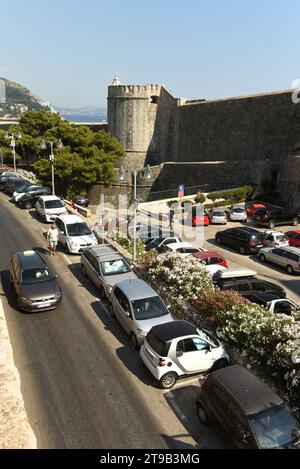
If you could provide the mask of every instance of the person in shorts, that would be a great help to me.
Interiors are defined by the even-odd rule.
[[[47,239],[50,245],[50,249],[52,254],[55,255],[56,253],[57,246],[59,239],[59,234],[55,224],[52,224],[47,233]]]

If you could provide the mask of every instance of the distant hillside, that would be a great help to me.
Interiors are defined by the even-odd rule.
[[[43,103],[40,99],[36,97],[26,88],[19,84],[6,79],[0,77],[5,83],[6,92],[6,96],[5,103],[0,102],[0,117],[10,116],[19,118],[21,114],[28,111],[38,111],[43,108],[50,111],[51,109],[48,103]]]

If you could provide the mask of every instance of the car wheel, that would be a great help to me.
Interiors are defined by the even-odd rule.
[[[66,254],[71,254],[68,244],[67,242],[64,247],[65,249]]]
[[[135,349],[139,349],[140,348],[136,337],[134,333],[131,333],[130,339],[131,337],[131,342],[133,346]]]
[[[115,314],[113,306],[110,302],[108,308],[110,316],[113,318],[115,317]]]
[[[259,257],[261,261],[265,263],[266,261],[266,256],[264,254],[260,254]]]
[[[20,299],[18,295],[17,304],[18,310],[22,311],[22,309]]]
[[[292,226],[297,226],[299,222],[299,220],[296,216],[295,218],[293,218],[292,222]]]
[[[24,206],[24,208],[28,210],[32,208],[32,203],[30,202],[26,202]]]
[[[169,372],[162,376],[162,377],[159,382],[162,389],[168,389],[172,388],[175,384],[177,380],[177,376],[176,373],[172,372]]]
[[[86,277],[87,276],[85,268],[83,264],[81,264],[81,272],[83,277]]]
[[[276,225],[275,221],[271,221],[268,223],[268,227],[271,229],[274,229]]]
[[[217,236],[216,239],[217,244],[221,244],[221,237],[219,236]]]
[[[292,266],[290,264],[289,266],[288,264],[287,269],[288,274],[292,275],[293,273],[294,275],[294,270]]]
[[[198,404],[197,407],[197,414],[198,418],[203,425],[207,425],[209,422],[207,415],[203,407]]]
[[[107,297],[105,290],[103,286],[101,286],[100,289],[100,294],[103,299],[106,299]]]
[[[239,251],[242,255],[245,255],[246,253],[246,251],[244,247],[242,246],[240,246]]]
[[[226,367],[229,366],[228,360],[224,358],[217,360],[212,367],[211,370],[212,371],[218,370]]]

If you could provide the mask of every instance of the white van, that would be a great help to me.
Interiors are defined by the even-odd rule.
[[[59,233],[59,241],[65,248],[66,252],[70,253],[79,254],[85,249],[92,246],[96,246],[98,243],[97,239],[88,225],[82,218],[76,215],[67,214],[69,215],[61,215],[56,218],[55,223]]]

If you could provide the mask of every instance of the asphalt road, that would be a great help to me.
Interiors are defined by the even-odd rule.
[[[212,433],[199,425],[195,413],[195,398],[199,385],[197,377],[189,382],[180,382],[178,388],[165,392],[157,388],[156,383],[140,361],[138,353],[131,346],[129,340],[117,322],[109,316],[105,306],[98,298],[98,293],[89,282],[81,277],[78,256],[68,257],[61,253],[54,258],[49,256],[45,240],[42,235],[43,224],[38,222],[33,212],[27,212],[19,209],[9,202],[6,196],[0,193],[0,232],[1,246],[0,255],[1,277],[0,293],[13,349],[15,363],[20,375],[22,392],[29,421],[37,439],[38,448],[191,448],[200,440],[200,447],[222,447],[223,443]],[[58,309],[44,313],[27,314],[17,311],[14,293],[9,284],[9,262],[15,251],[33,248],[38,248],[58,275],[63,292],[63,302]]]

